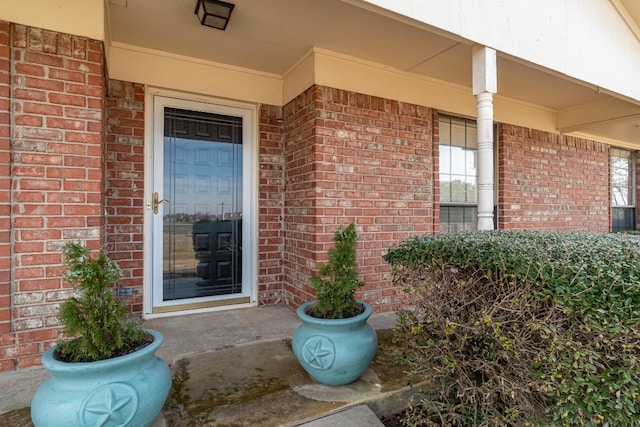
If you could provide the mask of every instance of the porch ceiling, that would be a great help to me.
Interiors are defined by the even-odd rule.
[[[201,26],[194,14],[196,0],[109,0],[110,37],[112,41],[218,62],[274,74],[282,75],[314,46],[382,64],[397,69],[471,88],[471,42],[418,22],[359,6],[359,0],[228,0],[236,5],[229,24],[225,32]],[[631,146],[640,145],[640,106],[628,100],[615,99],[593,87],[511,57],[498,54],[498,95],[553,109],[559,113],[558,128],[565,132],[578,132],[607,140],[622,141]],[[640,22],[640,8],[635,0],[617,0],[636,23]]]

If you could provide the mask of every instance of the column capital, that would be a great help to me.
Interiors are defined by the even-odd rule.
[[[497,76],[496,53],[494,49],[479,45],[475,45],[472,49],[472,68],[473,76],[472,80],[473,84],[473,94],[478,95],[484,92],[495,93],[497,92]]]

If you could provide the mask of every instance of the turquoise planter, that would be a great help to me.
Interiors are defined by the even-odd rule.
[[[163,342],[162,333],[152,330],[147,330],[154,338],[154,342],[146,347],[131,354],[107,360],[87,363],[68,363],[55,360],[53,354],[55,347],[47,351],[42,358],[43,367],[49,371],[51,376],[41,384],[32,401],[31,412],[32,421],[36,427],[70,427],[74,426],[91,427],[100,426],[104,427],[127,426],[144,427],[150,425],[160,412],[171,388],[171,373],[168,365],[154,354]]]
[[[292,344],[293,351],[301,365],[314,380],[322,384],[336,386],[350,383],[358,379],[368,367],[376,354],[378,341],[376,333],[366,321],[372,313],[371,306],[361,301],[357,303],[364,305],[365,311],[361,314],[352,318],[340,319],[320,319],[312,317],[306,314],[306,309],[316,301],[311,301],[300,306],[297,310],[297,314],[302,322],[293,335]]]

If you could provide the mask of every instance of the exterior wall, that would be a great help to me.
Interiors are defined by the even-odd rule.
[[[71,293],[62,280],[61,245],[67,240],[81,240],[94,249],[104,245],[110,256],[117,260],[125,275],[118,285],[133,288],[133,296],[125,300],[137,314],[142,312],[143,273],[144,161],[144,86],[112,79],[105,88],[104,57],[101,41],[0,22],[0,372],[40,364],[40,355],[58,339],[57,305]],[[284,107],[263,104],[259,109],[258,268],[258,305],[285,303],[293,307],[314,298],[310,278],[325,259],[336,228],[355,221],[359,233],[358,262],[365,288],[356,295],[381,312],[395,309],[388,266],[381,260],[385,250],[407,237],[438,232],[438,120],[433,108],[317,85],[305,90]],[[498,126],[499,207],[500,228],[608,231],[610,227],[609,148],[600,143],[507,125]]]
[[[105,249],[111,259],[117,262],[124,274],[118,282],[118,287],[131,287],[132,297],[122,297],[123,302],[130,306],[134,313],[141,315],[143,310],[143,230],[144,208],[144,86],[115,80],[109,80],[106,107],[105,165],[106,169],[105,191],[106,223],[106,244]]]
[[[296,306],[310,299],[309,279],[315,266],[316,238],[315,226],[316,206],[314,189],[315,173],[315,152],[316,98],[322,97],[317,87],[312,87],[284,107],[285,131],[284,156],[285,162],[285,187],[284,224],[285,228],[284,269],[287,297],[288,302]]]
[[[85,38],[18,25],[2,23],[0,27],[0,61],[2,73],[0,112],[3,139],[0,139],[2,187],[6,190],[9,160],[11,192],[10,197],[11,231],[10,244],[2,246],[2,262],[11,264],[11,293],[7,292],[5,271],[3,278],[5,286],[0,285],[0,370],[23,368],[39,364],[42,353],[58,339],[57,305],[71,294],[63,281],[60,248],[64,241],[81,240],[94,249],[101,245],[104,233],[103,192],[104,166],[103,162],[104,54],[101,42]],[[7,103],[10,113],[10,147],[7,140]],[[2,212],[4,232],[6,236],[6,212]],[[7,304],[11,308],[11,319],[7,317]],[[7,92],[7,77],[11,86]],[[10,161],[6,156],[10,149]]]
[[[284,238],[284,167],[283,145],[284,141],[283,130],[282,107],[263,105],[259,112],[259,173],[258,206],[258,305],[268,305],[283,302],[284,296],[283,290],[284,278],[283,266]]]
[[[609,151],[608,145],[591,141],[503,124],[498,127],[498,229],[529,229],[559,231],[588,231],[607,232],[611,229]]]
[[[11,192],[11,179],[10,106],[10,27],[8,22],[0,21],[0,355],[8,349],[15,349],[16,337],[11,328],[11,270],[12,266],[11,251],[11,214],[10,210]],[[0,371],[6,371],[14,368],[15,359],[1,355],[0,360]]]
[[[296,306],[313,298],[314,294],[309,278],[316,272],[316,263],[326,261],[326,251],[333,246],[332,238],[336,228],[355,222],[359,233],[358,263],[365,286],[356,296],[372,304],[376,312],[393,310],[395,289],[391,287],[388,268],[381,258],[385,250],[403,239],[416,234],[432,234],[434,227],[434,179],[432,130],[432,110],[428,108],[321,86],[312,86],[284,108],[285,128],[286,195],[285,206],[285,273],[290,305]]]

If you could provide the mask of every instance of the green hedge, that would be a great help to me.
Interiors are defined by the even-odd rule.
[[[631,234],[564,233],[495,231],[463,233],[411,239],[390,250],[384,258],[392,267],[394,283],[406,291],[405,309],[398,311],[397,341],[404,348],[400,358],[413,371],[433,380],[433,393],[424,396],[421,406],[410,412],[406,425],[494,425],[627,426],[640,425],[640,392],[638,360],[640,349],[640,238]]]

